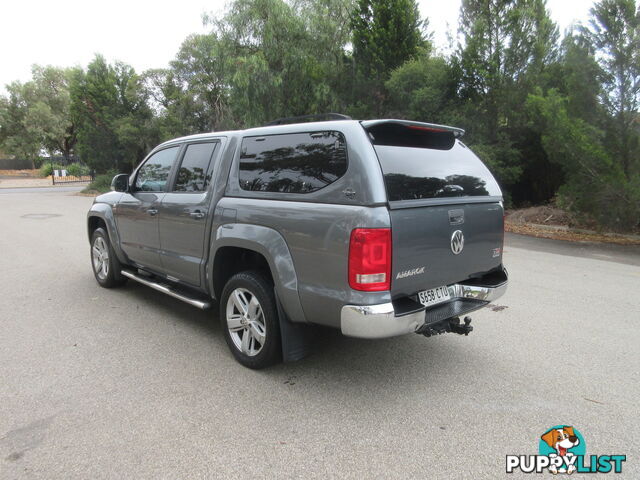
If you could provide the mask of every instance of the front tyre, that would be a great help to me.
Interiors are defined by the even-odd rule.
[[[273,365],[281,360],[281,344],[279,322],[273,286],[261,273],[253,271],[246,271],[235,275],[225,284],[220,303],[220,317],[225,339],[232,353],[237,361],[248,368],[259,369]]]
[[[91,239],[91,261],[94,275],[99,285],[105,288],[112,288],[121,285],[126,282],[126,277],[121,276],[121,265],[111,245],[107,232],[102,228],[97,228],[93,233]]]

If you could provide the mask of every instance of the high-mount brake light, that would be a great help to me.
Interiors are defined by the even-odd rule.
[[[407,128],[413,130],[426,131],[431,132],[444,133],[449,132],[449,130],[427,127],[420,126],[408,125]]]

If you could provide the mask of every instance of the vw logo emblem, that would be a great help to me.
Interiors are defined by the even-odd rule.
[[[464,236],[461,230],[457,230],[453,232],[451,239],[451,249],[454,254],[457,255],[461,253],[464,247]]]

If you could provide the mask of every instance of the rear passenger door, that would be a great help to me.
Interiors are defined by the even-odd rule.
[[[161,202],[159,209],[159,226],[162,268],[171,279],[180,281],[196,287],[201,286],[201,271],[205,250],[205,241],[212,191],[209,187],[212,177],[215,160],[220,148],[219,140],[186,144],[170,187]]]

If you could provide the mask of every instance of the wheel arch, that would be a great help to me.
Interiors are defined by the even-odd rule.
[[[287,245],[283,237],[275,230],[267,227],[244,224],[225,224],[216,230],[210,258],[210,263],[207,269],[207,278],[214,297],[218,299],[227,280],[234,274],[243,270],[261,270],[269,274],[274,284],[278,298],[288,318],[294,322],[306,322],[301,303],[298,294],[298,283],[293,261]]]
[[[112,246],[120,262],[124,264],[128,263],[126,256],[120,246],[120,240],[112,210],[110,206],[105,204],[95,203],[92,206],[87,215],[87,230],[89,242],[91,241],[91,237],[96,228],[102,227],[106,229]]]

